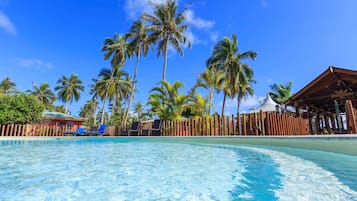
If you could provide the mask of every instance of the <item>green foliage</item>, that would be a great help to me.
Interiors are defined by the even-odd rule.
[[[14,96],[6,95],[0,95],[0,124],[20,124],[37,123],[42,121],[42,114],[44,107],[37,98],[31,95],[24,94],[12,95]]]
[[[3,79],[0,83],[0,94],[11,94],[17,92],[16,88],[15,90],[16,84],[14,82],[13,83],[9,77],[7,77]]]
[[[285,84],[279,84],[279,85],[274,83],[274,84],[270,86],[272,91],[271,90],[270,94],[272,98],[272,99],[280,104],[285,104],[291,96],[292,83],[293,82],[289,81],[284,85]]]
[[[163,76],[162,80],[166,80],[166,74],[167,60],[168,50],[169,44],[178,52],[183,56],[184,54],[182,44],[187,44],[188,47],[191,47],[191,43],[187,39],[185,35],[188,25],[184,23],[186,19],[185,10],[179,12],[177,2],[174,0],[169,0],[163,4],[159,4],[153,3],[154,9],[153,15],[147,14],[143,14],[142,19],[149,23],[148,30],[152,32],[151,37],[157,42],[158,56],[164,54],[164,61]]]
[[[159,83],[160,87],[155,87],[151,90],[152,92],[149,97],[148,103],[151,107],[152,112],[158,116],[162,119],[167,120],[173,120],[180,119],[183,111],[187,108],[188,96],[184,94],[179,94],[178,89],[182,87],[182,83],[177,81],[171,84],[164,80]]]

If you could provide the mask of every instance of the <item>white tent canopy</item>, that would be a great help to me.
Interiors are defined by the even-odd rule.
[[[276,111],[276,106],[281,106],[275,102],[270,96],[269,93],[268,93],[264,101],[260,106],[255,109],[250,111],[250,113],[257,113],[261,111],[265,112]]]

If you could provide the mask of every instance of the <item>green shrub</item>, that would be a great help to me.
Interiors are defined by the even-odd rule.
[[[36,97],[30,95],[24,94],[18,94],[16,95],[0,95],[0,124],[18,124],[37,123],[42,121],[42,113],[45,107],[40,103]]]

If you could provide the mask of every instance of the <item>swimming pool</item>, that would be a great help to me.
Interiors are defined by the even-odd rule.
[[[357,147],[356,140],[344,140],[264,139],[220,138],[139,138],[30,138],[23,140],[8,139],[0,141],[0,200],[357,200],[357,156],[348,147]],[[304,144],[308,147],[315,145],[319,150],[286,147],[284,143],[290,143],[300,147]],[[329,146],[343,153],[327,152],[323,146]]]

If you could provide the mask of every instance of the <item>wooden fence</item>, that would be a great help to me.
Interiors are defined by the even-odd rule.
[[[218,116],[215,116],[173,121],[165,121],[163,124],[163,135],[168,136],[217,136],[240,135],[305,135],[309,134],[309,121],[306,119],[286,114],[281,114],[274,112],[259,112],[261,113],[242,114],[237,118],[233,116],[226,116],[222,118]]]
[[[45,125],[40,124],[28,125],[30,124],[24,125],[14,124],[11,124],[7,125],[0,125],[0,136],[63,136],[63,132],[68,131],[73,131],[75,130],[71,127],[67,126],[63,126]]]

